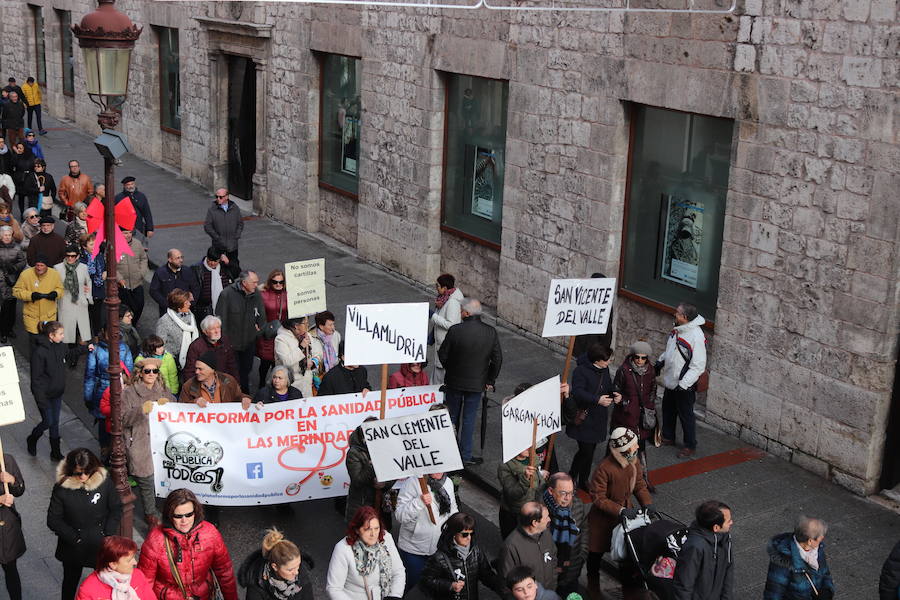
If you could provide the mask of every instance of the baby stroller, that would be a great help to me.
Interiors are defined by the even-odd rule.
[[[651,600],[671,600],[673,578],[679,552],[687,538],[688,530],[686,526],[676,519],[664,513],[640,511],[636,519],[622,519],[622,530],[626,555],[625,559],[634,565],[647,592],[646,597]]]

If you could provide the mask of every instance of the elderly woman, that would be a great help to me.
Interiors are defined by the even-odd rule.
[[[262,387],[257,391],[255,398],[255,402],[259,404],[266,404],[298,399],[303,397],[299,389],[290,385],[290,372],[287,367],[280,365],[273,368],[271,379],[269,384]]]
[[[125,441],[129,474],[135,479],[144,507],[145,520],[150,528],[159,524],[159,513],[155,504],[154,473],[150,439],[150,431],[148,415],[154,402],[175,401],[175,397],[165,389],[160,377],[160,369],[162,361],[156,358],[142,358],[135,366],[130,383],[121,394],[123,435]]]
[[[164,342],[165,350],[173,355],[177,360],[180,367],[184,367],[189,346],[199,335],[195,318],[190,309],[191,304],[189,292],[176,288],[167,295],[167,312],[158,319],[156,327],[156,334],[162,338]]]
[[[64,237],[67,245],[78,245],[83,236],[87,235],[87,225],[86,220],[87,214],[87,205],[83,202],[78,202],[73,205],[73,210],[75,215],[73,219],[67,226]]]
[[[289,368],[293,381],[292,385],[301,391],[303,397],[308,398],[313,397],[313,362],[311,358],[311,342],[308,330],[308,317],[288,319],[278,331],[274,343],[274,350],[277,365],[282,365]]]
[[[79,261],[79,250],[77,246],[68,246],[65,251],[64,261],[54,266],[63,284],[64,294],[57,299],[58,309],[58,320],[64,325],[66,334],[63,341],[67,344],[76,344],[80,338],[82,344],[90,340],[92,336],[90,325],[89,306],[93,304],[91,284],[87,266]]]
[[[293,542],[284,538],[281,532],[274,528],[267,531],[260,548],[252,552],[244,561],[238,572],[238,582],[247,589],[245,600],[315,600],[315,594],[308,565],[303,562],[300,550]]]
[[[40,216],[36,208],[27,208],[22,216],[23,221],[21,225],[24,238],[22,242],[23,249],[27,247],[32,237],[33,237],[40,232],[39,222]]]
[[[770,559],[767,578],[763,596],[764,600],[829,600],[834,597],[834,585],[826,559],[823,541],[828,529],[827,524],[819,519],[800,516],[792,533],[778,534],[769,541],[767,549]]]
[[[12,290],[21,272],[26,266],[26,260],[25,253],[19,245],[13,240],[13,228],[3,225],[0,229],[0,301],[0,344],[6,344],[9,338],[15,337],[13,331],[16,315],[16,299],[13,294]]]
[[[98,555],[96,569],[84,580],[79,588],[76,600],[94,600],[98,598],[106,598],[136,600],[156,600],[152,588],[140,570],[136,570],[138,546],[132,539],[114,535],[104,538]]]
[[[260,295],[264,305],[267,322],[276,321],[283,322],[287,317],[287,298],[284,271],[276,269],[269,273],[265,285],[261,286]],[[260,385],[265,381],[269,370],[275,363],[274,338],[266,339],[261,335],[256,341],[256,353],[260,360],[258,373]]]
[[[370,506],[361,506],[350,521],[345,537],[338,541],[332,554],[327,573],[326,590],[330,600],[384,600],[388,598],[400,599],[403,595],[405,586],[405,570],[391,534],[385,531],[375,509]]]
[[[13,238],[15,242],[22,242],[24,238],[24,235],[18,221],[12,217],[11,210],[11,201],[7,198],[3,198],[3,202],[0,202],[0,227],[5,226],[11,227],[13,232]]]
[[[149,581],[158,600],[183,600],[188,597],[197,600],[210,600],[216,596],[216,591],[212,582],[213,574],[217,580],[224,600],[238,600],[237,588],[231,559],[223,538],[217,528],[211,523],[204,520],[204,507],[189,489],[175,489],[168,494],[163,510],[163,523],[149,532],[141,549],[138,567]]]

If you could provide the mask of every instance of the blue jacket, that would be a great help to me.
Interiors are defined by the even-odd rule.
[[[93,416],[97,418],[105,418],[99,410],[99,402],[103,393],[109,386],[109,376],[107,371],[109,364],[109,353],[107,341],[100,341],[88,355],[86,364],[84,380],[84,400]],[[119,340],[119,358],[125,365],[129,371],[133,371],[133,357],[125,342]]]
[[[818,591],[827,590],[834,592],[833,580],[825,556],[824,543],[820,544],[818,550],[818,570],[814,570],[809,564],[804,561],[791,533],[777,534],[767,545],[770,562],[764,592],[764,600],[814,600],[810,579]]]
[[[44,159],[45,157],[41,146],[38,140],[36,139],[32,142],[30,142],[26,139],[24,143],[30,149],[33,154],[35,158]]]

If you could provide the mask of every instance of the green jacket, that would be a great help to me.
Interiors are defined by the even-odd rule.
[[[529,481],[525,474],[525,469],[529,463],[529,459],[521,460],[514,458],[498,467],[498,476],[501,486],[501,492],[500,505],[501,509],[511,512],[517,515],[524,504],[531,501],[540,502],[546,483],[538,465],[538,469],[533,483]]]

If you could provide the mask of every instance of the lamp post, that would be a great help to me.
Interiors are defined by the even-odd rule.
[[[133,504],[135,498],[128,481],[121,415],[121,371],[119,353],[119,299],[116,273],[117,261],[115,241],[114,163],[127,147],[115,142],[124,138],[114,129],[118,126],[120,114],[118,110],[127,96],[131,52],[142,31],[127,16],[116,9],[113,0],[98,0],[98,8],[84,17],[72,30],[82,49],[85,66],[85,81],[89,98],[100,107],[98,122],[104,134],[94,141],[104,158],[106,194],[103,226],[107,243],[106,259],[107,267],[106,293],[107,325],[106,329],[109,354],[108,368],[110,393],[111,445],[110,465],[115,484],[123,503],[123,513],[120,534],[132,538]]]

